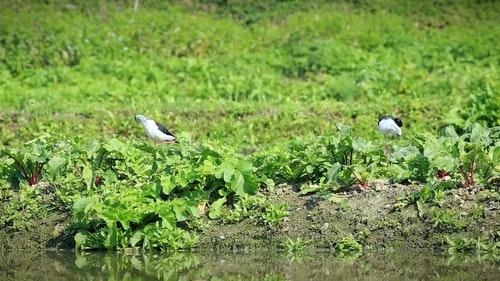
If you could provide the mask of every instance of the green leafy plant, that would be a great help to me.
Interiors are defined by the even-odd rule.
[[[481,205],[477,205],[473,208],[472,215],[474,219],[479,219],[484,218],[484,205],[480,204]]]
[[[356,240],[363,244],[364,241],[370,236],[371,232],[368,228],[364,228],[364,229],[360,231],[357,235]]]
[[[252,196],[247,195],[238,199],[238,201],[234,203],[232,208],[226,211],[222,218],[224,221],[231,222],[237,222],[247,218],[254,220],[258,223],[262,223],[272,227],[284,221],[285,217],[288,215],[287,204],[283,202],[276,204],[271,204],[264,196],[260,195]]]
[[[265,208],[265,212],[261,215],[263,222],[271,226],[275,226],[284,221],[284,220],[288,215],[288,207],[287,203],[283,202],[276,204],[271,204]]]
[[[455,187],[454,183],[446,182],[447,181],[436,184],[428,183],[419,190],[412,193],[406,197],[402,198],[399,198],[399,202],[395,204],[395,209],[401,209],[409,205],[413,204],[417,204],[419,211],[422,211],[424,207],[422,206],[426,203],[432,202],[437,205],[441,206],[445,197],[449,194],[449,190]]]
[[[467,226],[467,222],[459,218],[456,218],[456,214],[452,212],[444,210],[439,210],[434,207],[430,209],[429,214],[434,227],[437,228],[444,230],[445,229],[459,229],[463,228]]]
[[[191,223],[199,218],[204,205],[210,205],[209,218],[216,219],[223,215],[223,206],[229,197],[252,198],[259,186],[270,182],[256,176],[252,163],[229,147],[218,142],[190,145],[188,138],[183,142],[187,145],[169,150],[153,149],[147,145],[138,149],[115,139],[111,139],[100,147],[94,146],[89,158],[84,158],[82,163],[92,172],[88,187],[95,191],[88,197],[76,198],[73,208],[76,225],[73,229],[77,249],[114,249],[141,246],[147,249],[176,250],[196,247],[197,236],[189,229],[199,224]],[[266,205],[259,206],[265,208],[262,214],[256,213],[262,221],[271,225],[286,216],[286,208],[279,204],[275,206],[263,201]],[[112,177],[106,172],[101,174],[107,175],[97,191],[92,184],[95,180],[97,172],[104,168],[113,172]]]
[[[189,271],[199,267],[201,262],[196,254],[188,252],[173,252],[166,254],[142,255],[138,256],[134,249],[129,248],[116,253],[91,255],[80,252],[75,252],[75,266],[80,270],[82,270],[84,275],[90,278],[93,275],[88,272],[96,272],[102,276],[112,276],[113,278],[122,275],[126,277],[139,273],[147,278],[155,278],[159,275],[168,277],[173,275],[172,272],[178,272]]]
[[[333,250],[338,257],[344,258],[355,257],[361,255],[363,251],[363,246],[354,239],[350,237],[344,237],[333,245]]]
[[[42,177],[44,166],[48,163],[53,151],[53,146],[55,146],[57,140],[53,139],[50,135],[47,134],[24,144],[22,149],[9,148],[2,149],[0,153],[0,157],[7,157],[8,165],[13,166],[20,174],[22,180],[31,186],[38,184]]]
[[[19,185],[19,190],[15,191],[11,189],[8,190],[4,187],[0,187],[1,194],[0,199],[1,204],[0,205],[0,227],[7,230],[14,231],[20,231],[29,229],[33,225],[35,221],[42,220],[48,216],[50,207],[46,204],[41,191],[33,188],[27,184],[23,183]]]
[[[282,243],[282,246],[287,252],[292,253],[298,253],[302,252],[305,247],[310,244],[310,241],[301,237],[297,237],[296,239],[292,239],[288,237],[287,236],[287,240]]]
[[[443,247],[447,249],[449,254],[462,253],[475,253],[480,254],[489,253],[497,255],[500,253],[500,242],[492,242],[479,238],[467,238],[458,236],[454,237],[449,236],[445,236],[443,243]]]
[[[459,169],[466,187],[475,186],[478,177],[481,182],[485,182],[492,176],[495,160],[494,150],[497,149],[499,140],[498,137],[498,132],[482,127],[477,123],[473,123],[469,132],[461,137],[464,141],[463,145],[460,145],[460,155],[459,153],[460,164]]]
[[[34,3],[4,4],[0,21],[0,120],[1,134],[0,178],[11,225],[17,219],[10,215],[22,208],[13,190],[28,194],[27,185],[44,190],[54,196],[50,203],[26,202],[26,209],[50,205],[67,211],[78,202],[68,235],[76,235],[79,249],[114,249],[134,245],[160,249],[190,247],[195,239],[185,233],[197,232],[194,221],[204,217],[206,207],[210,219],[233,221],[250,218],[264,224],[282,217],[285,208],[272,207],[258,196],[254,203],[248,199],[263,190],[272,191],[276,183],[302,185],[302,195],[317,193],[347,208],[348,203],[334,192],[370,187],[370,179],[390,179],[397,182],[425,184],[425,188],[398,203],[399,208],[415,203],[422,218],[428,218],[433,207],[444,206],[448,192],[460,181],[467,187],[479,186],[492,190],[500,183],[500,150],[498,122],[498,91],[500,83],[492,64],[500,31],[496,30],[498,3],[488,3],[492,9],[484,9],[483,3],[470,4],[468,9],[459,9],[460,5],[437,5],[450,12],[444,13],[412,2],[396,9],[382,1],[347,2],[323,1],[314,4],[297,1],[233,1],[183,1],[176,3],[146,0],[130,25],[130,14],[124,13],[120,2],[97,5],[76,2],[69,6],[38,1]],[[133,111],[141,111],[169,122],[183,145],[154,148],[140,139],[144,134],[131,117]],[[381,137],[375,125],[376,115],[392,113],[407,118],[404,133],[388,162],[378,144]],[[449,103],[436,99],[449,94]],[[423,13],[409,14],[417,9]],[[458,28],[443,28],[448,24]]]
[[[482,183],[493,177],[494,169],[494,160],[498,157],[495,152],[497,146],[498,138],[496,130],[487,129],[476,123],[470,127],[468,132],[460,136],[456,132],[451,126],[445,128],[443,136],[436,137],[428,133],[416,137],[416,141],[425,158],[428,159],[429,166],[429,170],[433,176],[441,179],[449,175],[453,172],[458,172],[461,176],[465,187],[470,187],[476,184],[478,176]]]

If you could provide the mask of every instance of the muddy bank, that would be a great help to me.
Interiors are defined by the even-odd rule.
[[[481,238],[491,241],[500,227],[500,196],[498,192],[482,188],[468,189],[461,188],[453,190],[440,201],[441,207],[431,201],[417,208],[416,203],[398,210],[397,204],[414,192],[421,190],[423,186],[394,184],[381,181],[371,185],[369,189],[338,194],[334,197],[315,195],[301,196],[296,187],[286,185],[277,187],[276,193],[267,197],[273,202],[286,202],[289,207],[289,217],[277,227],[270,227],[247,220],[234,224],[226,224],[215,220],[200,238],[200,248],[230,248],[234,249],[268,247],[273,245],[278,246],[288,239],[304,238],[310,241],[309,248],[330,248],[344,237],[352,237],[368,248],[419,248],[434,249],[441,248],[445,235],[473,238]]]
[[[34,221],[29,228],[22,231],[11,231],[7,228],[0,229],[0,250],[17,250],[40,249],[52,248],[69,249],[74,249],[74,242],[72,238],[64,235],[64,233],[71,219],[71,214],[58,212],[50,214],[46,220],[40,221]]]
[[[440,249],[445,236],[458,236],[466,238],[480,238],[490,241],[498,238],[500,227],[500,195],[498,190],[479,188],[468,189],[460,188],[451,190],[438,204],[431,201],[418,207],[414,204],[398,209],[398,205],[413,192],[421,190],[423,186],[394,184],[384,181],[374,183],[367,189],[335,194],[317,195],[301,195],[297,186],[284,185],[278,186],[272,194],[266,194],[270,202],[277,203],[286,202],[289,213],[285,220],[277,225],[271,226],[248,219],[235,223],[225,223],[221,220],[206,220],[207,226],[199,236],[199,249],[237,250],[280,247],[282,243],[289,239],[303,238],[311,243],[304,249],[329,249],[344,237],[350,237],[360,242],[367,249],[399,248]],[[46,220],[37,222],[31,228],[21,232],[10,233],[5,229],[0,229],[0,249],[73,248],[75,243],[72,238],[63,234],[72,217],[70,213],[53,213]]]

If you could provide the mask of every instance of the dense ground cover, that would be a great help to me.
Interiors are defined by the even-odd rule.
[[[45,4],[26,3],[19,6],[4,0],[2,21],[1,76],[2,143],[15,145],[31,139],[44,130],[101,139],[101,135],[140,136],[140,128],[133,122],[132,114],[140,112],[164,122],[175,132],[191,132],[197,140],[213,138],[244,148],[253,149],[277,142],[330,132],[336,122],[354,125],[355,132],[362,137],[375,138],[376,119],[382,114],[398,114],[406,121],[405,136],[421,131],[436,132],[449,123],[463,128],[468,121],[479,121],[487,127],[498,125],[498,64],[499,56],[497,20],[498,3],[437,2],[430,6],[411,2],[402,5],[383,0],[374,4],[324,3],[303,6],[294,2],[277,3],[268,11],[260,11],[257,7],[246,7],[260,21],[247,24],[241,10],[219,8],[226,13],[206,12],[202,7],[154,3],[142,3],[134,17],[128,2],[89,4],[69,4],[55,0]]]
[[[48,220],[52,213],[72,213],[71,223],[56,233],[75,240],[78,248],[113,248],[136,246],[165,249],[190,248],[196,246],[199,234],[211,226],[206,217],[232,223],[248,219],[275,230],[289,214],[287,202],[271,203],[261,194],[274,194],[276,184],[297,184],[302,194],[326,194],[367,187],[375,179],[391,179],[405,184],[420,184],[421,190],[395,205],[396,210],[414,204],[430,224],[438,218],[455,225],[453,214],[444,215],[426,206],[454,193],[452,188],[477,186],[492,192],[491,201],[498,196],[500,101],[498,12],[499,2],[437,1],[427,5],[416,1],[376,1],[344,2],[258,1],[244,2],[192,1],[180,4],[163,1],[145,1],[134,14],[130,1],[69,3],[53,1],[22,3],[3,1],[0,22],[0,117],[2,129],[1,196],[0,224],[8,237],[30,228],[34,219]],[[181,144],[176,146],[154,148],[132,117],[138,112],[159,120],[179,137]],[[379,115],[398,115],[404,120],[404,137],[391,141],[394,150],[391,159],[384,157],[383,140],[375,128]],[[490,249],[498,246],[498,233],[486,232]],[[346,244],[356,248],[356,240],[345,240]],[[486,207],[478,202],[477,213]],[[292,249],[301,241],[288,244]]]

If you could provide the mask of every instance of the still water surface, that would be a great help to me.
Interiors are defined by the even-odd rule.
[[[213,280],[382,280],[500,280],[500,261],[488,257],[468,256],[453,257],[426,253],[405,252],[365,253],[362,257],[340,258],[328,253],[303,254],[299,255],[273,251],[260,251],[229,253],[169,253],[165,254],[155,253],[117,253],[101,252],[77,253],[70,251],[29,251],[25,252],[0,252],[0,281],[13,280]]]

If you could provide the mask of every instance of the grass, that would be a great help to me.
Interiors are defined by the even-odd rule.
[[[143,113],[164,123],[175,133],[186,131],[192,133],[195,139],[217,138],[248,151],[285,141],[331,133],[333,125],[338,122],[353,125],[355,133],[366,138],[378,138],[375,125],[378,115],[391,114],[401,116],[405,122],[405,136],[424,130],[435,131],[448,124],[463,125],[478,112],[469,112],[467,104],[475,100],[471,93],[489,87],[493,99],[498,87],[498,48],[494,12],[500,9],[499,4],[476,4],[437,2],[429,7],[415,2],[397,5],[392,1],[375,1],[356,6],[347,2],[331,3],[319,1],[314,5],[275,2],[269,10],[261,11],[259,3],[235,5],[224,8],[211,1],[204,1],[164,6],[158,1],[142,3],[132,22],[132,8],[121,2],[113,3],[63,5],[57,0],[48,4],[36,3],[15,6],[6,2],[1,23],[3,46],[0,50],[1,113],[3,145],[15,145],[33,138],[41,131],[52,131],[92,138],[109,136],[142,137],[141,129],[132,119],[133,113]],[[493,114],[497,111],[494,101],[486,99],[481,103]],[[483,122],[490,126],[500,124],[497,116]],[[248,12],[257,13],[254,20],[244,19]],[[444,104],[437,97],[454,97]]]

